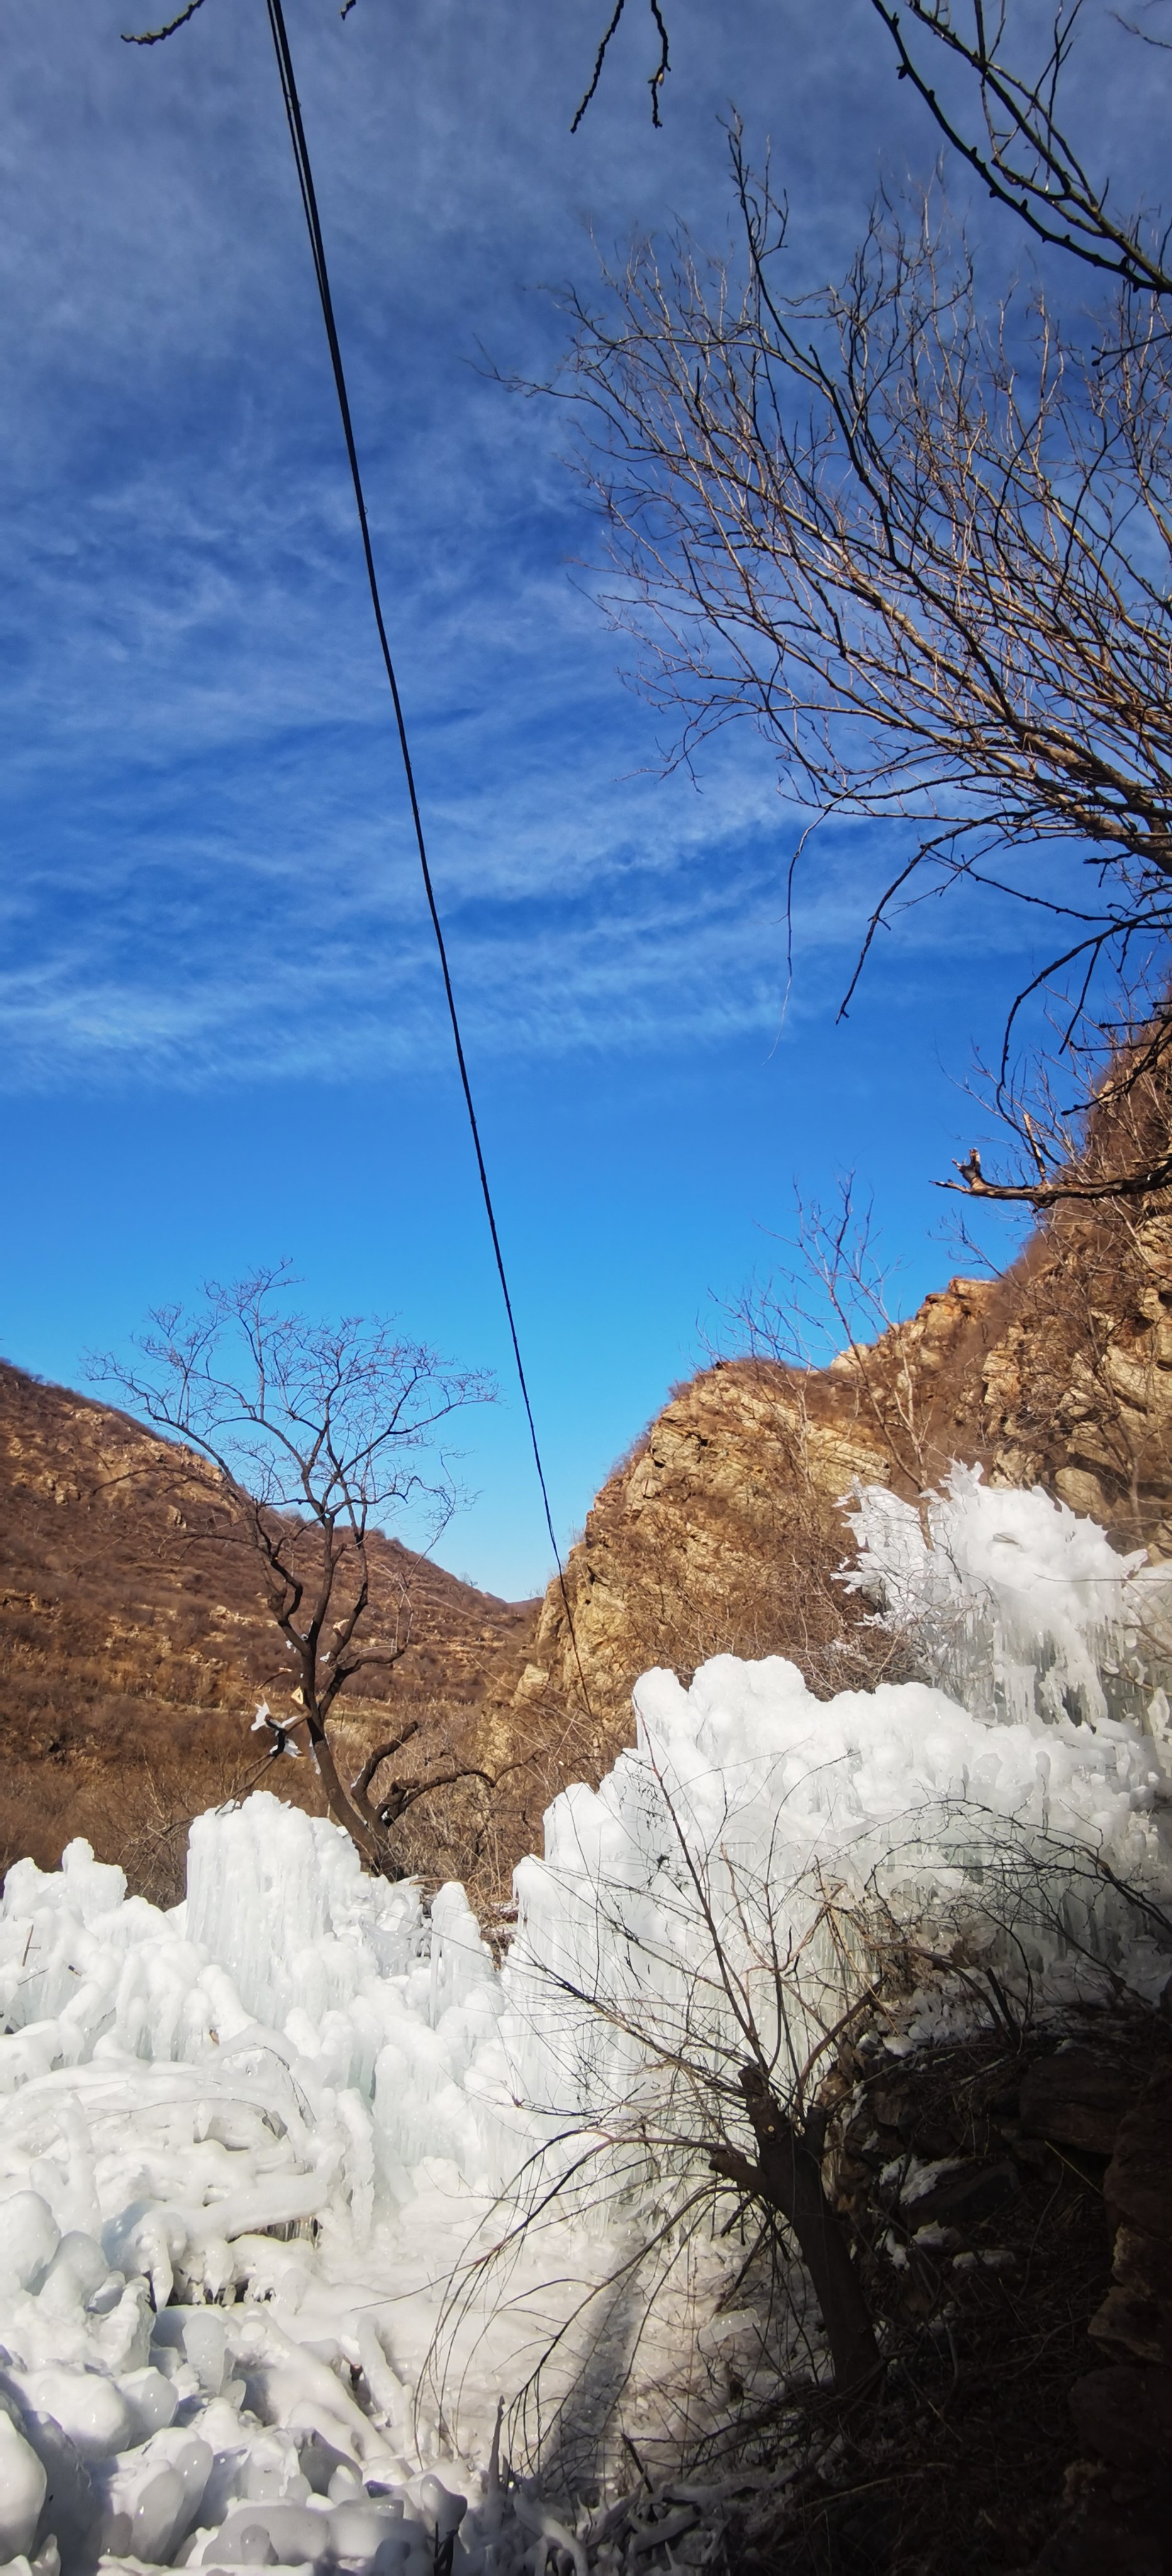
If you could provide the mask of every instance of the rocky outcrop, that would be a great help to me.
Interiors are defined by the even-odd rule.
[[[853,1480],[885,1473],[880,1441],[859,1415],[850,1387],[809,1388],[772,1363],[718,1365],[680,1389],[600,1492],[566,1566],[566,1585],[551,1584],[513,1699],[486,1719],[487,1739],[497,1753],[517,1740],[539,1742],[552,1710],[573,1713],[578,1760],[596,1775],[628,1736],[630,1689],[639,1672],[657,1663],[688,1673],[711,1654],[788,1652],[818,1672],[844,1633],[843,1603],[829,1581],[842,1550],[836,1501]]]
[[[824,2176],[836,2210],[850,2228],[887,2358],[887,2381],[869,2420],[857,2410],[827,2492],[791,2486],[790,2544],[819,2517],[844,2536],[833,2558],[777,2548],[769,2566],[989,2571],[1027,2576],[1164,2576],[1172,2560],[1172,2067],[1165,2013],[1119,1999],[1053,2020],[999,2017],[897,2054],[854,2031],[820,2087],[829,2114]],[[893,2508],[851,2528],[855,2497],[888,2497]]]
[[[630,1688],[642,1669],[667,1663],[685,1675],[717,1652],[791,1655],[817,1691],[874,1680],[883,1647],[834,1578],[851,1543],[840,1505],[855,1481],[881,1482],[912,1498],[939,1479],[953,1458],[980,1465],[993,1483],[1038,1484],[1104,1524],[1118,1546],[1172,1554],[1172,1217],[1076,1206],[1059,1210],[1000,1280],[957,1278],[872,1346],[851,1346],[822,1371],[801,1372],[758,1358],[716,1364],[680,1388],[601,1491],[560,1583],[551,1584],[512,1702],[491,1702],[484,1740],[496,1750],[544,1737],[553,1710],[572,1731],[578,1761],[599,1770],[630,1735]]]
[[[991,1473],[1005,1483],[1041,1482],[1079,1511],[1098,1517],[1122,1546],[1149,1545],[1157,1555],[1172,1554],[1172,1215],[1136,1219],[1119,1209],[1094,1216],[1068,1211],[1033,1243],[990,1301],[990,1342],[977,1376],[959,1389],[954,1421],[962,1451],[987,1458]]]
[[[666,1663],[686,1676],[708,1657],[726,1651],[749,1656],[790,1653],[813,1677],[837,1654],[843,1680],[865,1678],[861,1667],[841,1665],[845,1610],[831,1579],[843,1552],[837,1499],[854,1479],[884,1473],[883,1452],[845,1389],[830,1388],[821,1402],[783,1369],[756,1361],[715,1367],[681,1388],[599,1494],[566,1565],[565,1585],[551,1584],[511,1706],[497,1709],[489,1734],[494,1747],[543,1738],[552,1711],[572,1712],[578,1764],[596,1776],[630,1734],[630,1690],[640,1671]]]

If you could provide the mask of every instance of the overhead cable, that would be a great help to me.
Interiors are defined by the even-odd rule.
[[[546,1526],[556,1561],[560,1589],[584,1703],[592,1715],[561,1552],[559,1548],[477,1118],[440,914],[434,889],[404,712],[386,627],[326,259],[309,154],[281,0],[266,0],[328,345],[356,505],[368,585],[383,662],[390,691],[423,884],[438,953],[458,1069],[540,1491]]]

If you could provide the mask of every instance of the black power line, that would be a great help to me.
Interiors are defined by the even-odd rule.
[[[309,154],[281,0],[266,0],[326,333],[355,498],[371,602],[391,697],[426,899],[437,947],[458,1068],[543,1506],[585,1707],[592,1714],[550,1501],[479,1130],[442,925],[433,884],[403,708],[384,619],[379,586]]]

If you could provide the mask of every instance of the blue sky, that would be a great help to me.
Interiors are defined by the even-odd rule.
[[[149,52],[120,44],[136,0],[45,0],[4,14],[8,98],[0,134],[0,279],[5,377],[0,758],[0,1095],[7,1211],[0,1345],[19,1364],[79,1384],[87,1348],[123,1343],[151,1304],[289,1253],[317,1310],[390,1311],[451,1354],[499,1368],[501,1404],[468,1422],[464,1477],[479,1496],[444,1542],[443,1559],[493,1590],[528,1592],[549,1570],[396,764],[262,0],[209,0],[185,31]],[[975,1130],[962,1089],[973,1039],[991,1042],[1022,953],[1023,917],[967,897],[918,910],[884,941],[846,1027],[834,1015],[888,844],[860,825],[824,834],[799,896],[794,987],[785,1005],[784,875],[801,820],[779,800],[767,751],[747,728],[723,736],[696,780],[662,774],[662,725],[621,681],[621,654],[578,568],[593,535],[562,462],[557,408],[505,393],[476,358],[535,375],[555,359],[560,329],[543,287],[593,278],[594,250],[677,215],[718,243],[730,230],[721,116],[738,104],[791,191],[796,254],[819,277],[843,263],[877,180],[929,169],[934,150],[860,0],[821,17],[769,0],[677,0],[664,131],[648,122],[649,23],[634,11],[584,129],[568,134],[604,14],[594,0],[361,0],[343,25],[332,0],[287,0],[384,587],[558,1526],[570,1537],[608,1467],[699,1354],[702,1328],[789,1225],[793,1185],[825,1196],[851,1167],[873,1193],[905,1306],[955,1267],[934,1182]]]

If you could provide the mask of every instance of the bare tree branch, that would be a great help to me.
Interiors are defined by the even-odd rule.
[[[597,92],[608,53],[625,13],[627,0],[617,0],[613,13],[599,43],[591,79],[572,120],[570,133],[576,133]],[[659,40],[659,56],[657,64],[648,81],[651,96],[653,125],[658,129],[661,124],[659,93],[670,70],[669,32],[660,0],[647,0]]]
[[[748,714],[773,747],[784,789],[819,813],[865,816],[916,836],[872,911],[861,959],[893,909],[964,880],[1017,895],[1075,930],[1018,995],[1008,1026],[1037,990],[1076,977],[1075,1018],[1096,975],[1123,972],[1134,941],[1165,957],[1172,924],[1172,351],[1155,295],[1119,302],[1080,340],[1063,333],[1042,302],[1007,299],[984,317],[966,243],[930,198],[903,215],[881,204],[842,285],[806,295],[782,291],[787,214],[749,165],[736,126],[730,142],[745,254],[739,267],[704,257],[682,232],[662,254],[643,242],[606,282],[600,310],[571,294],[572,347],[555,388],[577,421],[576,462],[604,521],[613,572],[604,605],[640,647],[640,685],[677,720],[679,760],[728,723]],[[1161,1160],[1123,1176],[1125,1187],[1163,1188],[1169,1173]],[[1066,887],[1036,877],[1045,850],[1062,854]]]
[[[151,46],[164,41],[190,20],[203,4],[203,0],[188,0],[188,4],[176,16],[159,28],[141,33],[123,33],[122,41],[139,46]]]
[[[1165,296],[1172,292],[1172,272],[1167,263],[1165,233],[1145,242],[1139,216],[1117,216],[1110,205],[1110,181],[1092,180],[1059,116],[1059,92],[1073,49],[1082,0],[1064,0],[1051,16],[1039,60],[1026,69],[1003,51],[1009,17],[1006,1],[990,10],[982,0],[961,0],[957,10],[944,0],[871,0],[897,51],[900,78],[908,78],[944,137],[998,202],[1010,210],[1036,238],[1116,277],[1135,292]],[[937,43],[953,66],[961,67],[980,105],[976,135],[951,113],[913,55],[905,33],[909,26]],[[1118,18],[1122,31],[1150,42],[1157,41]]]
[[[203,1308],[189,1317],[177,1306],[157,1310],[130,1363],[109,1355],[92,1363],[90,1375],[115,1384],[148,1421],[185,1445],[176,1451],[176,1482],[192,1482],[195,1450],[217,1473],[209,1497],[216,1536],[252,1546],[269,1611],[293,1659],[295,1713],[271,1721],[281,1735],[304,1723],[332,1816],[346,1827],[369,1866],[395,1873],[384,1816],[370,1808],[367,1792],[378,1765],[418,1731],[414,1720],[374,1754],[349,1791],[339,1776],[328,1727],[336,1702],[358,1673],[371,1666],[395,1667],[411,1643],[411,1600],[402,1578],[389,1631],[385,1604],[373,1605],[371,1539],[381,1520],[410,1506],[429,1515],[435,1535],[447,1523],[457,1497],[448,1460],[428,1480],[416,1462],[452,1413],[493,1394],[484,1372],[452,1370],[424,1346],[405,1341],[386,1322],[348,1318],[333,1326],[311,1324],[288,1306],[290,1265],[281,1262],[228,1287],[208,1286]],[[448,1781],[412,1783],[412,1799]]]

